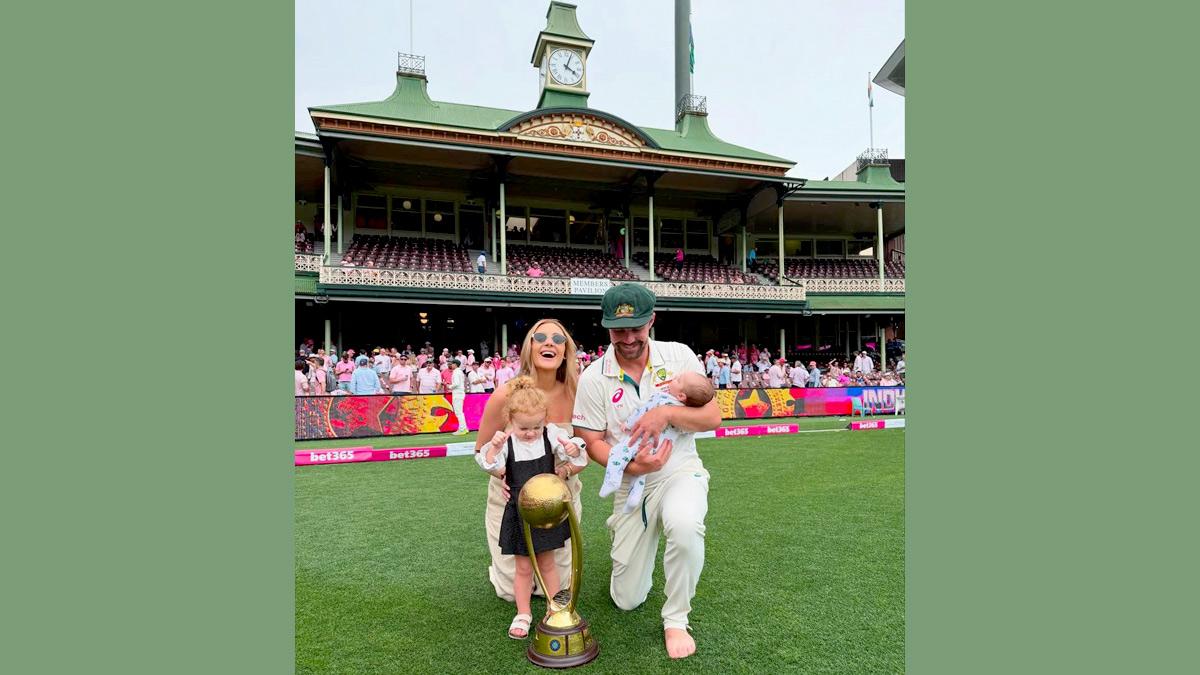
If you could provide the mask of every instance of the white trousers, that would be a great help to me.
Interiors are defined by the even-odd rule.
[[[614,496],[614,514],[606,521],[613,541],[611,555],[613,566],[610,584],[610,594],[615,604],[623,610],[633,610],[645,601],[651,588],[659,537],[664,534],[666,541],[663,561],[666,599],[661,612],[664,628],[687,628],[691,604],[704,564],[705,519],[708,506],[707,499],[709,475],[698,458],[694,462],[675,471],[671,476],[646,487],[642,505],[627,514],[622,511],[632,481],[627,479]]]
[[[498,596],[510,602],[514,602],[513,585],[515,573],[515,563],[514,556],[501,553],[498,541],[501,527],[502,517],[506,502],[501,489],[501,480],[489,476],[485,523],[486,538],[492,562],[488,569],[488,576]],[[571,581],[571,545],[569,540],[564,546],[555,551],[555,559],[561,588],[569,588]],[[577,516],[582,520],[581,499],[582,484],[577,476],[572,476],[566,481],[573,494],[573,503]],[[534,593],[544,596],[544,592],[539,588]]]
[[[452,406],[458,422],[458,431],[463,431],[468,430],[467,421],[465,415],[464,409],[465,393],[461,392],[451,392],[451,398]]]

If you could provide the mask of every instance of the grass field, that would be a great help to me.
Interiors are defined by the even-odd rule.
[[[904,670],[904,431],[888,430],[700,440],[698,449],[711,475],[705,565],[690,619],[699,651],[685,662],[671,662],[664,653],[659,612],[662,604],[661,544],[654,589],[643,606],[629,613],[618,610],[608,597],[609,539],[604,523],[613,503],[596,497],[603,469],[593,464],[583,475],[584,576],[579,608],[601,643],[601,654],[584,672],[621,674],[664,671],[717,673],[802,672],[891,673]],[[515,608],[496,597],[487,579],[483,521],[486,481],[469,456],[437,459],[295,468],[296,671],[300,673],[491,673],[546,672],[524,661],[525,641],[510,640],[504,635]],[[396,447],[445,443],[444,435],[360,440],[341,444]],[[845,427],[845,420],[801,419],[802,428]],[[339,446],[327,441],[295,444],[297,448]],[[540,599],[534,599],[535,617],[545,608]]]

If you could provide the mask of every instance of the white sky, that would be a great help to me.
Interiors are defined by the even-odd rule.
[[[796,161],[790,175],[818,180],[838,173],[869,145],[866,82],[887,59],[904,37],[904,8],[902,0],[768,0],[752,1],[692,0],[692,25],[696,54],[694,93],[708,97],[709,126],[722,140]],[[409,0],[296,0],[296,131],[313,132],[307,106],[382,100],[392,93],[395,82],[396,51],[424,54],[431,99],[522,111],[536,107],[539,75],[529,61],[537,35],[544,26],[549,0],[412,0],[413,43],[410,49]],[[580,26],[595,42],[588,60],[589,105],[645,127],[673,128],[674,99],[673,32],[674,3],[670,0],[574,0]],[[890,158],[904,157],[904,98],[875,85],[874,132],[876,147],[888,148]]]

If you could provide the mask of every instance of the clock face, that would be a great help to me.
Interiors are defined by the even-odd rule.
[[[583,67],[582,60],[578,52],[566,49],[556,49],[551,54],[549,60],[549,70],[551,75],[556,82],[563,85],[571,86],[580,82],[583,76]]]

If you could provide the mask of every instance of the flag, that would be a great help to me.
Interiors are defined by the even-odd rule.
[[[691,26],[689,21],[689,73],[694,74],[695,57],[694,50],[694,43]]]
[[[868,94],[868,98],[869,108],[873,108],[873,97],[872,84],[870,74],[868,74],[868,88],[867,90]]]

